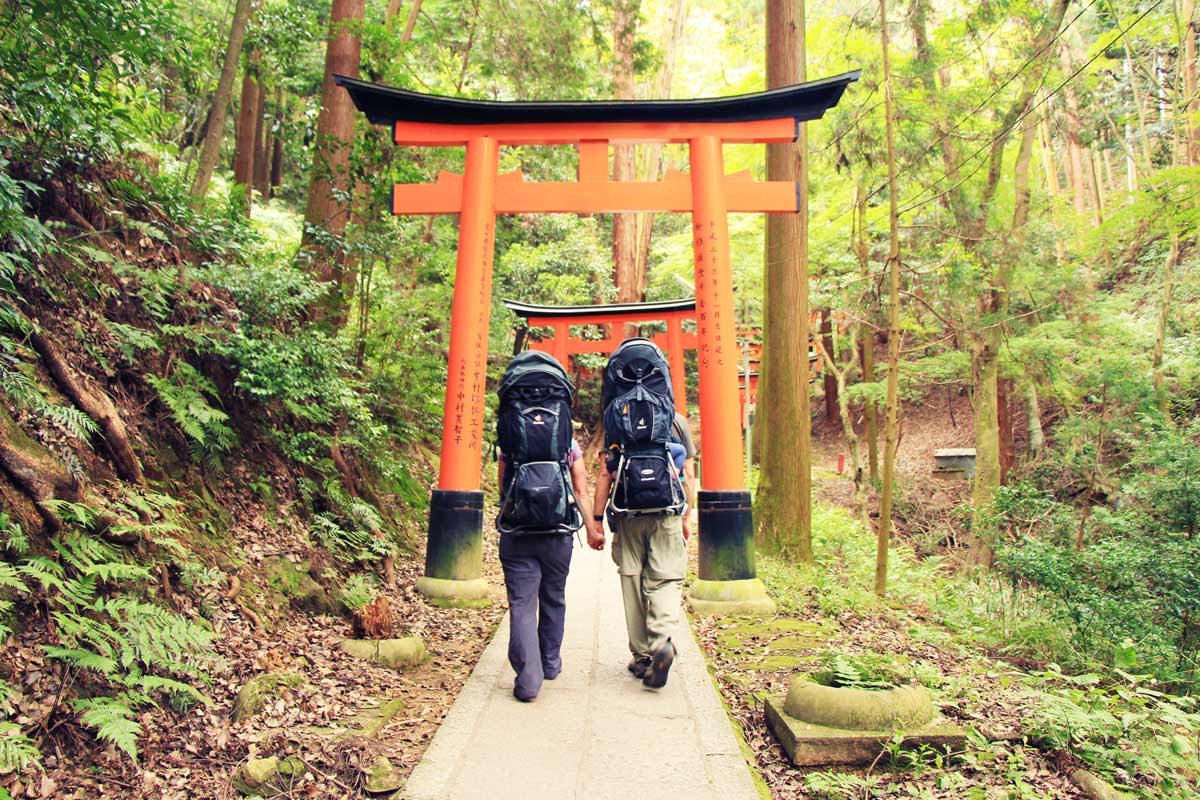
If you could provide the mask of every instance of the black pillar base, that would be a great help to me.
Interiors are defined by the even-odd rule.
[[[702,490],[698,492],[699,540],[699,577],[703,580],[741,580],[756,578],[751,494],[746,491],[710,491]]]
[[[418,581],[417,588],[424,596],[449,600],[471,600],[485,597],[489,590],[482,576],[483,492],[434,489],[431,496],[425,568],[425,576]]]
[[[750,493],[745,491],[702,491],[698,492],[699,536],[699,579],[693,583],[688,593],[688,600],[693,612],[705,615],[772,615],[777,608],[756,576],[753,521]]]

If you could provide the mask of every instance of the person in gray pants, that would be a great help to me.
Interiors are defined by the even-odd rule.
[[[499,552],[504,574],[510,614],[510,635],[508,659],[516,674],[513,695],[522,702],[530,702],[536,698],[544,680],[553,680],[561,673],[562,663],[560,651],[564,633],[565,611],[565,586],[571,562],[574,539],[570,533],[516,536],[501,534]],[[592,529],[590,502],[587,492],[587,474],[582,461],[582,452],[573,439],[567,460],[573,486],[589,535]],[[505,461],[502,455],[498,463],[499,483],[503,486]]]

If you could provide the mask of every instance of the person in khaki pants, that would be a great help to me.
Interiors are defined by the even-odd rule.
[[[627,669],[647,687],[661,688],[666,682],[675,654],[671,635],[680,621],[683,582],[687,567],[686,541],[690,533],[689,516],[683,515],[609,517],[613,533],[612,556],[620,577],[629,646],[632,656]],[[687,476],[686,497],[692,497],[690,461],[695,452],[685,416],[677,415],[674,434],[683,444],[671,446],[677,461],[684,461],[678,472]],[[603,463],[597,481],[593,508],[597,510],[593,520],[600,523],[616,469],[616,460],[602,454]],[[588,530],[588,542],[593,549],[602,550],[606,541],[601,523]]]

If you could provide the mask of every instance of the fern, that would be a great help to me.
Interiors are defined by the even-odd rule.
[[[58,405],[48,401],[43,394],[39,383],[19,369],[18,361],[11,351],[12,344],[5,341],[5,347],[0,349],[0,385],[16,405],[63,432],[86,442],[98,429],[96,423],[86,414],[73,406]]]
[[[3,539],[3,546],[10,551],[18,555],[24,555],[29,549],[29,540],[19,523],[11,519],[6,512],[0,511],[0,535]]]
[[[168,378],[162,378],[150,375],[147,379],[171,414],[172,418],[196,447],[201,458],[227,453],[236,441],[236,437],[232,429],[226,424],[229,418],[225,412],[211,405],[206,396],[220,397],[215,385],[186,362],[181,362],[176,365],[173,375]]]
[[[834,685],[839,687],[863,689],[886,689],[891,688],[892,684],[872,675],[866,667],[841,654],[835,654],[828,660],[828,668],[832,672]]]
[[[136,741],[142,730],[140,725],[135,720],[136,712],[126,704],[124,696],[102,697],[74,701],[73,706],[77,711],[82,712],[80,718],[83,723],[96,729],[97,735],[100,739],[111,742],[137,762],[137,752]]]
[[[42,650],[50,657],[64,662],[82,670],[90,670],[106,678],[110,677],[117,671],[117,663],[113,658],[101,655],[88,650],[76,648],[65,648],[48,645],[42,645]]]
[[[0,722],[0,773],[6,773],[21,770],[40,761],[40,754],[32,740],[24,735],[20,726],[10,722]]]

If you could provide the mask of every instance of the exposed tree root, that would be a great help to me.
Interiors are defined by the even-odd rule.
[[[58,211],[76,226],[93,233],[97,230],[95,226],[71,205],[67,199],[67,192],[62,182],[53,178],[49,183],[49,187],[54,197],[56,207]]]
[[[0,408],[0,468],[13,484],[32,500],[48,531],[54,534],[62,529],[63,522],[46,502],[55,500],[80,501],[82,497],[80,487],[70,472],[47,451],[24,435],[4,410]]]
[[[53,343],[42,333],[36,330],[29,335],[30,343],[39,355],[58,388],[81,410],[92,418],[100,427],[105,444],[118,475],[126,481],[137,482],[142,481],[142,468],[134,452],[125,426],[112,400],[102,391],[90,390],[68,364]]]
[[[227,600],[234,600],[240,592],[241,586],[240,578],[236,575],[229,575],[229,586],[227,590],[223,595],[223,598]]]

